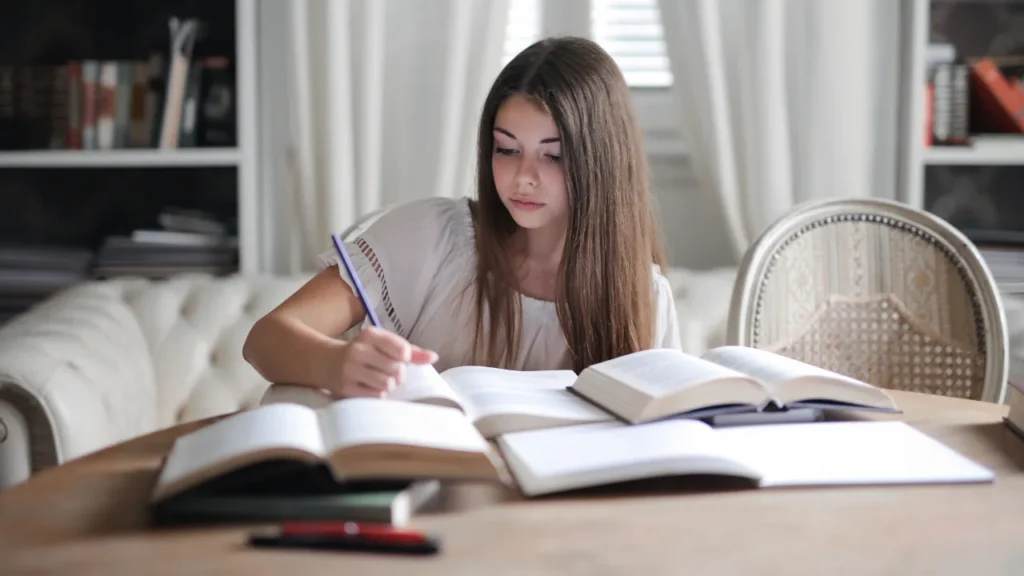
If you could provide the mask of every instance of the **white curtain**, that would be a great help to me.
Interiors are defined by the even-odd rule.
[[[734,253],[738,259],[761,230],[799,202],[826,197],[896,197],[900,4],[892,0],[658,0],[674,82],[674,90],[692,162],[703,192],[715,195],[722,207]]]
[[[264,184],[264,193],[274,196],[264,203],[275,216],[264,220],[273,240],[264,241],[267,270],[279,273],[304,272],[315,267],[315,255],[329,245],[329,233],[340,231],[380,207],[420,197],[470,195],[475,167],[475,138],[480,108],[489,87],[500,68],[508,13],[508,0],[292,0],[284,11],[279,4],[268,9],[283,22],[261,22],[263,28],[287,28],[282,41],[287,54],[286,69],[274,71],[283,85],[268,88],[286,92],[279,109],[265,109],[264,114],[287,116],[278,134],[266,134],[264,160],[281,164],[276,180]]]

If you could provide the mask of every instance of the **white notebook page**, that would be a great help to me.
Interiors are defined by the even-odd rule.
[[[762,473],[761,486],[788,486],[984,482],[995,479],[992,472],[903,422],[886,421],[882,422],[832,422],[740,427],[715,430],[715,434],[728,451]]]
[[[640,425],[627,425],[616,422],[598,423],[506,434],[499,439],[499,445],[523,492],[528,495],[665,475],[686,474],[723,474],[756,477],[756,473],[722,449],[710,427],[697,420],[668,420]]]

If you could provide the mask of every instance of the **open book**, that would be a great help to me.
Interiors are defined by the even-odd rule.
[[[748,347],[724,346],[709,350],[699,357],[673,349],[654,349],[637,352],[592,365],[583,371],[571,387],[572,391],[631,423],[645,422],[688,413],[695,416],[741,410],[752,411],[785,408],[840,408],[900,412],[894,401],[886,391],[861,381],[770,352]]]
[[[451,368],[440,373],[430,365],[411,365],[406,365],[406,373],[402,385],[389,395],[389,399],[451,407],[462,411],[484,437],[489,439],[510,432],[614,420],[614,416],[589,402],[578,397],[567,390],[577,378],[572,370],[530,371],[519,371],[477,366],[466,366]]]
[[[491,446],[463,415],[453,409],[429,405],[373,399],[354,398],[335,402],[316,409],[292,403],[271,404],[236,414],[178,438],[165,460],[152,495],[152,501],[159,501],[211,482],[244,484],[257,481],[262,475],[280,473],[278,464],[325,465],[336,483],[378,480],[452,479],[506,481],[507,474],[500,459]]]
[[[716,429],[696,419],[671,419],[638,425],[613,422],[515,433],[503,436],[496,441],[522,494],[528,497],[652,478],[694,475],[747,478],[755,488],[798,486],[907,484],[993,482],[995,474],[901,421],[868,421],[783,424]]]

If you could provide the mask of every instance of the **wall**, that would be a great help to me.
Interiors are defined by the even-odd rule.
[[[652,185],[660,216],[668,265],[700,270],[736,264],[724,225],[725,221],[717,200],[702,191],[687,158],[677,154],[652,154],[650,160]]]

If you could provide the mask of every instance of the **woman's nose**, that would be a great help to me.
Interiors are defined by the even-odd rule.
[[[522,155],[516,174],[515,181],[516,185],[520,187],[536,187],[539,179],[535,163],[526,155]]]

